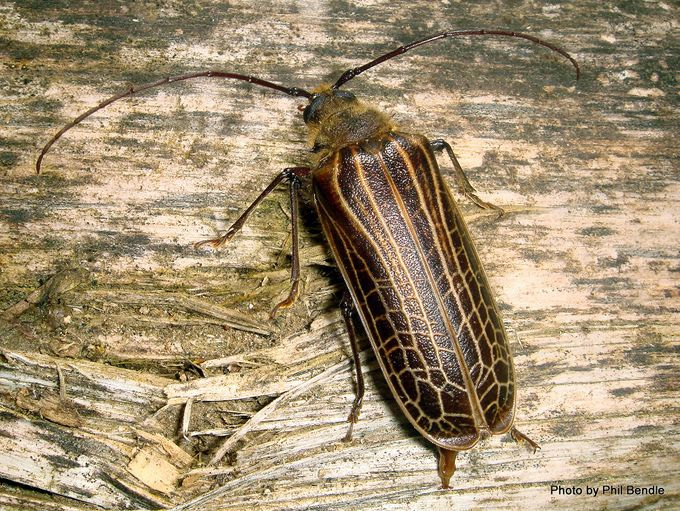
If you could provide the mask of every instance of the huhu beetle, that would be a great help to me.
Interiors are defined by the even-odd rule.
[[[440,33],[408,44],[343,73],[333,85],[319,87],[310,92],[302,88],[282,86],[256,77],[220,71],[206,71],[171,77],[137,87],[132,87],[86,111],[54,135],[44,147],[35,164],[38,174],[45,154],[64,133],[94,113],[117,100],[168,83],[204,77],[239,80],[309,100],[302,114],[313,142],[311,165],[284,169],[221,237],[196,244],[218,247],[232,238],[255,208],[278,184],[288,181],[292,222],[292,262],[290,294],[271,313],[294,303],[300,294],[300,266],[298,248],[298,193],[302,177],[311,175],[314,202],[325,234],[347,288],[340,307],[350,336],[357,381],[357,392],[349,418],[348,440],[359,417],[364,390],[353,316],[358,313],[395,400],[416,430],[440,449],[439,472],[443,488],[448,488],[458,451],[470,449],[484,436],[510,432],[513,439],[535,449],[539,446],[514,427],[515,395],[514,369],[508,340],[487,278],[461,214],[440,173],[434,153],[445,151],[452,163],[457,184],[463,194],[482,208],[501,209],[477,198],[449,144],[442,140],[429,141],[423,136],[402,131],[388,116],[340,88],[363,72],[415,48],[443,39],[464,36],[502,36],[524,39],[552,50],[570,61],[579,77],[579,65],[567,52],[532,35],[504,30],[460,30]]]

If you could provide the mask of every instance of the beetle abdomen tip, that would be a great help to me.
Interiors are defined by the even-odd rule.
[[[439,447],[439,451],[440,455],[439,460],[439,467],[438,471],[442,482],[442,489],[448,489],[450,480],[456,468],[455,466],[455,462],[458,451],[446,449]]]

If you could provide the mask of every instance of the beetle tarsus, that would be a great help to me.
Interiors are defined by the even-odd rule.
[[[446,449],[439,447],[439,463],[438,470],[442,485],[442,489],[449,489],[449,482],[456,469],[455,462],[458,451]]]
[[[300,280],[298,276],[292,283],[290,291],[288,296],[274,307],[270,313],[269,318],[274,319],[279,310],[279,309],[291,307],[297,300],[301,293],[299,284]]]
[[[510,430],[510,434],[513,440],[519,444],[524,444],[535,453],[537,449],[540,449],[540,446],[534,441],[518,430],[514,427]]]
[[[237,231],[233,226],[228,229],[226,233],[222,236],[215,238],[203,240],[194,244],[194,248],[197,249],[202,247],[208,245],[212,246],[214,248],[218,248],[222,246],[232,239]]]
[[[462,190],[462,193],[477,206],[483,209],[491,209],[496,211],[498,215],[496,219],[500,219],[505,213],[504,209],[492,203],[483,200],[473,193]]]
[[[356,421],[351,421],[353,420],[348,419],[349,425],[348,430],[345,436],[343,437],[342,442],[345,443],[350,443],[352,440],[353,432],[353,428]]]
[[[354,424],[358,422],[363,400],[363,390],[361,396],[357,394],[353,403],[352,408],[347,420],[349,424],[348,430],[344,438],[343,437],[343,442],[351,442],[353,433]]]

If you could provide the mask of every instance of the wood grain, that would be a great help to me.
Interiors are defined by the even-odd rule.
[[[509,509],[671,509],[680,506],[680,447],[678,421],[679,255],[678,76],[680,50],[677,7],[669,2],[470,3],[400,2],[263,2],[7,2],[0,6],[0,117],[0,476],[0,507],[14,509],[170,508],[215,510],[500,508]],[[544,50],[515,40],[456,40],[422,48],[367,73],[346,87],[389,113],[404,128],[451,142],[479,195],[509,212],[501,219],[460,202],[511,332],[518,376],[518,427],[542,445],[535,455],[497,437],[460,456],[450,492],[438,490],[435,449],[416,435],[399,412],[369,352],[366,401],[352,444],[341,443],[353,395],[349,348],[337,306],[342,288],[308,199],[304,198],[302,254],[305,289],[302,301],[270,322],[266,315],[288,290],[288,199],[284,188],[262,204],[240,234],[218,253],[193,249],[192,244],[225,229],[283,167],[307,163],[306,134],[296,100],[241,83],[204,80],[170,86],[111,106],[67,134],[48,154],[41,177],[32,169],[40,148],[56,130],[79,113],[128,86],[186,72],[212,68],[251,74],[286,85],[311,88],[408,41],[446,29],[482,27],[519,29],[545,38],[571,51],[583,68],[579,83],[567,63]],[[217,464],[208,463],[225,438],[247,432]],[[664,495],[626,494],[626,487],[663,487]],[[583,496],[551,493],[551,485],[582,488]],[[623,495],[601,495],[603,485],[624,486]],[[201,365],[206,377],[198,379],[190,361]]]

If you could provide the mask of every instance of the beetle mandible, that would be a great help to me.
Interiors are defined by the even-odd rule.
[[[514,427],[515,395],[514,369],[508,340],[492,293],[479,258],[461,214],[440,173],[434,153],[445,151],[452,163],[459,191],[480,207],[502,210],[476,196],[449,144],[442,140],[429,141],[420,135],[402,131],[386,114],[358,100],[354,94],[339,88],[367,70],[415,48],[441,39],[465,36],[501,36],[525,39],[558,53],[570,61],[579,77],[578,63],[565,51],[532,35],[512,31],[479,29],[443,32],[400,47],[358,67],[345,71],[334,84],[309,91],[301,88],[282,86],[256,77],[219,71],[190,73],[131,88],[86,111],[55,134],[43,148],[35,164],[38,174],[45,154],[65,132],[99,110],[117,100],[163,84],[202,77],[212,77],[239,80],[309,100],[302,114],[313,144],[311,165],[284,169],[221,237],[195,244],[223,245],[239,230],[255,207],[280,183],[289,181],[292,232],[290,293],[271,313],[294,304],[300,293],[300,268],[298,244],[298,191],[304,176],[311,175],[314,202],[325,234],[347,289],[340,306],[348,330],[356,373],[357,393],[349,416],[348,441],[361,410],[364,388],[353,316],[357,313],[395,400],[415,429],[439,448],[439,474],[443,487],[448,489],[458,451],[471,449],[482,437],[510,432],[513,439],[535,449],[539,446]]]

